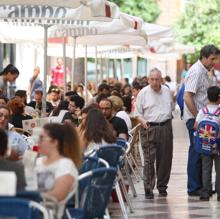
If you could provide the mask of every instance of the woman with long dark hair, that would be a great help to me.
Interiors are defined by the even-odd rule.
[[[42,131],[39,137],[39,153],[45,156],[37,158],[36,169],[38,177],[38,186],[39,190],[45,192],[45,194],[56,198],[59,203],[58,210],[58,218],[61,218],[63,213],[65,202],[72,196],[75,191],[77,187],[77,182],[78,174],[77,167],[79,167],[81,163],[81,154],[77,132],[75,131],[74,127],[69,124],[64,124],[52,123],[44,126]]]
[[[108,121],[105,118],[102,112],[98,109],[93,108],[89,111],[87,116],[86,117],[84,125],[84,129],[83,134],[82,136],[84,140],[84,144],[83,146],[87,152],[88,151],[97,148],[102,145],[111,144],[116,142],[116,139],[113,133],[113,131],[112,127]]]
[[[10,82],[11,83],[15,81],[19,75],[19,71],[14,65],[10,64],[8,65],[4,68],[2,72],[0,72],[0,95],[5,96],[6,98],[7,94],[7,82]]]

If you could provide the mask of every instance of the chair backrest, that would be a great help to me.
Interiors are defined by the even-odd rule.
[[[49,217],[46,209],[38,203],[31,201],[26,200],[13,197],[11,198],[0,198],[0,217],[14,217],[18,219],[31,219],[35,218],[36,212],[41,212],[43,216],[42,218],[45,219],[49,219]]]
[[[127,141],[125,139],[121,138],[117,138],[116,140],[116,144],[123,147],[125,150],[127,147]]]
[[[133,129],[129,131],[129,135],[131,136],[130,141],[128,145],[128,147],[126,153],[130,153],[131,150],[138,141],[139,139],[139,132],[141,125],[139,124],[137,125],[133,128]]]
[[[97,218],[103,218],[109,199],[111,195],[112,189],[116,175],[117,170],[114,168],[109,167],[111,168],[98,168],[83,174],[86,177],[79,177],[80,181],[79,180],[79,184],[84,183],[84,180],[88,181],[87,182],[87,186],[81,191],[79,192],[81,193],[80,208],[83,209],[84,213],[84,218],[88,219]]]
[[[84,160],[82,164],[79,173],[80,171],[80,175],[81,174],[88,171],[92,170],[96,168],[103,167],[107,167],[108,169],[109,165],[106,161],[101,158],[93,157],[84,157]]]
[[[16,197],[19,198],[25,199],[27,200],[31,200],[39,203],[42,202],[42,197],[40,193],[41,192],[35,191],[20,191],[16,193]]]
[[[15,172],[11,171],[0,171],[0,195],[3,196],[14,196],[16,193],[17,178]]]
[[[96,156],[99,158],[101,158],[107,161],[111,167],[118,167],[120,165],[121,157],[124,155],[125,151],[123,147],[118,145],[107,145],[100,147],[96,152]]]

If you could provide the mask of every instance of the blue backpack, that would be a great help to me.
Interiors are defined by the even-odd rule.
[[[180,87],[177,94],[176,101],[180,109],[181,113],[181,118],[182,120],[184,109],[184,95],[185,87],[184,82]]]
[[[220,150],[220,138],[218,138],[219,132],[220,109],[220,108],[216,108],[218,109],[213,113],[210,113],[207,107],[204,107],[202,110],[205,116],[199,123],[196,130],[194,134],[194,144],[195,150],[199,153],[207,155],[217,154]]]

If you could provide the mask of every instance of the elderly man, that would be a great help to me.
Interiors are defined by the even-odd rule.
[[[169,181],[171,169],[172,162],[173,146],[173,136],[171,118],[172,120],[172,113],[173,105],[171,93],[168,87],[161,85],[162,81],[162,76],[160,71],[156,68],[155,68],[150,71],[149,78],[149,85],[142,89],[137,96],[136,109],[135,113],[142,125],[141,132],[141,140],[142,146],[144,153],[144,158],[145,162],[144,167],[144,177],[145,199],[153,199],[154,196],[153,191],[155,184],[155,179],[157,176],[157,187],[160,196],[167,196],[167,185]],[[155,169],[154,164],[156,160],[156,177],[155,174]]]
[[[211,86],[217,84],[216,78],[209,75],[209,72],[213,67],[215,63],[220,52],[218,48],[213,45],[206,45],[201,49],[200,53],[200,57],[198,61],[193,65],[191,67],[188,71],[185,80],[185,86],[184,99],[185,103],[184,108],[184,118],[186,121],[186,125],[188,130],[190,141],[190,145],[189,150],[187,171],[188,179],[188,195],[192,196],[196,196],[200,195],[200,191],[202,187],[202,167],[200,154],[197,153],[194,149],[193,141],[194,125],[196,116],[199,110],[205,106],[208,102],[207,93],[207,89]]]

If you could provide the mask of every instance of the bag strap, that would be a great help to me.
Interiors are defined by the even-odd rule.
[[[204,114],[209,114],[209,111],[206,105],[202,110]]]
[[[215,116],[219,116],[220,114],[220,107],[218,107],[214,113]]]
[[[205,106],[202,110],[204,114],[207,114],[211,116],[219,116],[220,114],[220,107],[218,107],[214,113],[210,113],[207,106]]]

